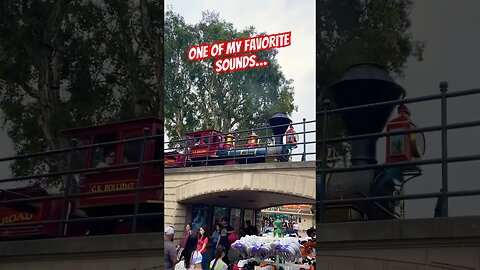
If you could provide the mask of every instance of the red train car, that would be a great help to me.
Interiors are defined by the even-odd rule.
[[[56,223],[47,223],[50,221],[62,220],[66,217],[73,219],[81,217],[74,210],[74,205],[70,202],[66,202],[62,200],[50,200],[50,199],[27,202],[16,202],[8,203],[8,201],[33,198],[48,197],[47,190],[35,186],[5,190],[0,195],[0,201],[6,202],[0,208],[0,225],[5,226],[0,228],[0,239],[32,237],[46,237],[67,235],[68,226]],[[80,235],[80,226],[77,226],[77,229],[73,228],[68,231],[68,235]]]
[[[10,203],[9,201],[27,198],[50,197],[47,191],[38,187],[30,187],[0,191],[0,224],[0,239],[40,237],[70,236],[88,234],[100,234],[131,233],[132,219],[120,219],[104,221],[75,222],[67,225],[56,223],[44,223],[50,221],[88,217],[99,217],[129,215],[134,213],[135,201],[137,197],[137,186],[142,189],[138,192],[139,214],[158,213],[163,212],[163,162],[154,160],[161,160],[163,153],[163,136],[147,140],[143,160],[143,176],[139,182],[141,153],[144,139],[76,150],[72,163],[72,169],[101,168],[101,170],[72,176],[71,181],[74,187],[74,193],[85,193],[89,196],[66,200],[60,199],[48,199],[29,202]],[[71,129],[62,132],[68,139],[76,139],[78,147],[85,145],[98,144],[144,137],[144,129],[148,129],[148,136],[163,135],[163,124],[159,119],[149,118]],[[153,218],[139,218],[137,224],[137,232],[160,231],[164,221],[158,217]]]
[[[296,134],[294,129],[291,125],[291,119],[284,113],[277,113],[269,119],[269,123],[272,135],[272,144],[260,143],[258,136],[255,132],[251,132],[247,138],[238,138],[233,134],[223,134],[216,130],[205,130],[186,133],[185,140],[185,146],[183,152],[173,151],[165,152],[165,157],[164,162],[166,168],[213,165],[225,165],[244,164],[268,162],[272,161],[285,162],[289,161],[293,150],[296,146]],[[283,137],[286,135],[285,143],[283,143]]]
[[[103,167],[102,171],[98,171],[81,175],[78,184],[81,193],[92,193],[92,195],[80,198],[78,202],[78,208],[84,210],[89,217],[116,215],[128,215],[133,213],[136,196],[135,188],[137,187],[139,176],[139,166],[134,164],[140,162],[143,139],[129,142],[77,151],[76,159],[79,166],[84,168]],[[71,129],[63,131],[67,138],[76,138],[78,145],[98,144],[144,137],[144,128],[148,128],[148,136],[163,135],[163,124],[159,119],[147,118],[89,127]],[[161,159],[163,154],[163,136],[159,136],[154,139],[147,140],[144,158],[144,170],[142,180],[139,187],[144,189],[140,191],[139,196],[140,213],[158,213],[163,211],[163,162],[151,162]],[[92,229],[96,232],[109,233],[128,232],[131,222],[117,221]],[[162,224],[157,217],[155,222],[140,222],[139,231],[159,231]],[[110,169],[106,167],[125,164],[126,168]],[[113,194],[104,194],[109,191]]]

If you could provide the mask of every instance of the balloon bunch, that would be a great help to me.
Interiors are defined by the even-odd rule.
[[[259,237],[253,235],[249,236],[242,237],[240,240],[236,240],[231,246],[231,247],[239,252],[241,256],[245,258],[250,257],[261,258],[265,258],[269,257],[273,255],[272,250],[270,244],[274,239],[270,237]]]
[[[288,238],[284,238],[274,244],[274,246],[275,254],[286,261],[294,262],[295,261],[301,258],[301,247],[302,247],[296,238],[290,237]]]
[[[301,257],[301,246],[296,238],[286,238],[280,239],[272,237],[245,236],[240,239],[235,241],[231,246],[234,249],[238,251],[243,258],[251,257],[259,259],[271,257],[278,256],[286,261],[293,262]]]

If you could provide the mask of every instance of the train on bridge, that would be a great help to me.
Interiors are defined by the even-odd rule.
[[[269,127],[273,136],[273,144],[261,144],[257,134],[253,131],[249,134],[247,139],[240,139],[236,136],[232,134],[225,134],[215,130],[206,130],[187,133],[183,142],[182,153],[176,150],[172,151],[165,151],[164,167],[167,168],[201,166],[224,165],[246,164],[270,162],[286,162],[290,161],[292,150],[297,147],[297,135],[292,125],[291,119],[284,113],[277,113],[269,119]],[[285,143],[283,143],[283,138],[285,134]],[[243,145],[241,141],[247,141]]]

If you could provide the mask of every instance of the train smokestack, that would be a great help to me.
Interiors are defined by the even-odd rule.
[[[405,96],[405,91],[402,87],[395,83],[384,68],[378,65],[369,63],[363,63],[350,66],[342,78],[332,86],[334,98],[337,107],[341,108],[364,105],[389,101],[397,100]],[[342,112],[341,117],[345,126],[348,135],[358,135],[372,133],[381,132],[393,110],[394,105],[382,105],[363,109],[358,109]],[[376,156],[376,144],[377,138],[368,138],[370,139],[356,140],[352,142],[352,152],[351,160],[352,166],[358,166],[377,163]]]
[[[291,123],[292,122],[288,116],[284,113],[279,112],[274,115],[269,119],[269,123],[272,130],[276,145],[281,144],[283,144],[282,140],[285,133]]]

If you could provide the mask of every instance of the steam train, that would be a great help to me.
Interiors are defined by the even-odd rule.
[[[406,91],[399,85],[395,83],[384,68],[374,64],[364,63],[351,66],[340,80],[331,86],[334,101],[339,112],[348,136],[355,136],[381,132],[386,126],[386,131],[408,130],[417,127],[411,119],[409,109],[403,104],[398,105],[397,109],[398,115],[387,123],[390,116],[396,106],[388,103],[398,101],[406,96]],[[324,198],[331,200],[399,195],[403,193],[403,188],[407,180],[421,175],[422,171],[419,166],[402,166],[378,167],[374,169],[360,169],[353,171],[326,173],[322,174],[326,179]],[[333,205],[326,205],[325,210],[325,221],[330,222],[338,221],[392,219],[402,217],[403,213],[402,202],[394,199],[387,200],[349,203]],[[425,139],[423,133],[407,133],[386,137],[386,163],[405,162],[419,160],[425,152]],[[351,167],[359,167],[377,164],[376,153],[377,137],[370,137],[351,141]],[[354,109],[346,109],[346,108],[359,106]],[[376,103],[383,104],[371,106]]]
[[[137,140],[89,148],[81,148],[85,145],[98,144],[163,134],[163,125],[159,119],[149,118],[67,130],[63,131],[66,137],[77,142],[78,150],[74,151],[70,163],[72,169],[86,169],[99,167],[107,152],[111,155],[109,165],[98,170],[70,176],[71,194],[84,196],[63,197],[53,195],[37,185],[0,191],[0,240],[11,239],[109,234],[130,233],[132,229],[132,219],[128,217],[86,221],[80,219],[133,215],[134,205],[138,195],[138,214],[150,214],[163,213],[163,164],[153,160],[160,160],[163,154],[163,136],[157,136],[153,139],[147,140],[144,155],[143,177],[139,178],[139,165],[143,140]],[[149,218],[143,217],[138,219],[135,232],[149,232],[160,231],[163,225],[162,217]],[[53,222],[68,219],[71,223]],[[142,189],[136,193],[137,184]]]
[[[246,164],[267,162],[271,161],[276,162],[285,162],[289,161],[292,151],[296,146],[297,138],[295,132],[287,115],[283,113],[277,113],[269,119],[269,124],[273,135],[274,145],[260,145],[258,137],[253,131],[248,137],[247,143],[243,145],[237,144],[234,134],[223,134],[215,130],[208,130],[193,132],[186,133],[186,146],[183,153],[176,151],[169,151],[165,152],[164,164],[165,168],[198,166]],[[285,145],[283,141],[284,134],[286,136]]]

